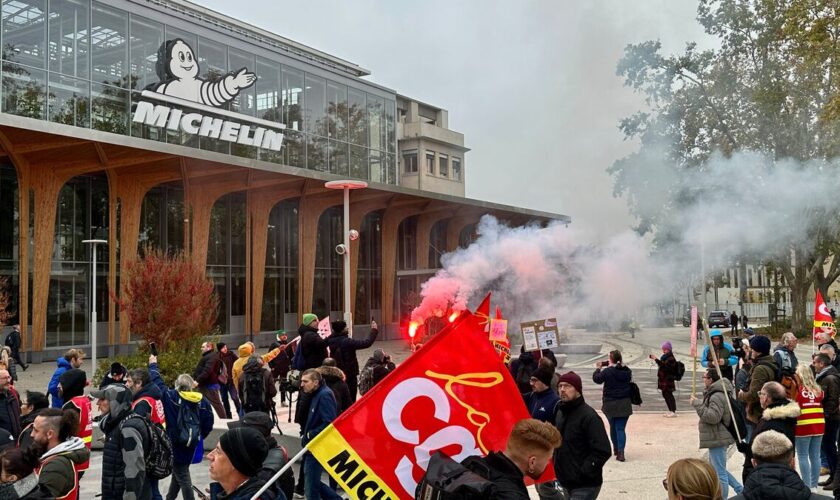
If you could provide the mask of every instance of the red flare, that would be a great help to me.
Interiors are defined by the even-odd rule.
[[[413,339],[415,337],[419,324],[416,322],[410,322],[409,325],[408,331],[409,337]]]
[[[451,323],[452,323],[456,320],[460,313],[461,312],[455,311],[448,317],[448,321]]]

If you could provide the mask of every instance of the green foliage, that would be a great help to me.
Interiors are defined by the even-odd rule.
[[[178,375],[185,373],[191,375],[201,357],[201,344],[206,341],[218,342],[221,332],[217,329],[209,336],[202,336],[184,340],[177,343],[166,349],[158,349],[158,365],[165,383],[171,387]],[[119,362],[130,370],[136,368],[148,368],[150,351],[145,343],[134,354],[121,355],[105,359],[99,359],[92,385],[97,387],[113,362]]]

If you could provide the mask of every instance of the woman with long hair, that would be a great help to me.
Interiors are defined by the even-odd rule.
[[[721,486],[717,474],[711,465],[706,461],[696,458],[684,458],[676,461],[669,466],[663,486],[667,492],[669,500],[723,500]]]
[[[825,428],[824,410],[822,405],[823,393],[808,365],[800,362],[796,370],[796,376],[798,383],[798,390],[796,396],[796,403],[800,406],[801,413],[797,420],[795,431],[795,443],[800,472],[803,482],[810,488],[815,488],[819,480],[820,466],[820,447]]]
[[[632,371],[622,363],[622,353],[618,350],[609,352],[609,361],[602,363],[597,363],[593,378],[594,383],[604,385],[602,399],[602,411],[607,418],[610,426],[610,437],[613,447],[613,452],[619,462],[625,462],[626,428],[629,417],[633,413],[631,402],[631,391],[630,384],[632,380]]]

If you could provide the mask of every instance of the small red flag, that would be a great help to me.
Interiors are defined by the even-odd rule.
[[[816,295],[815,312],[813,326],[813,336],[823,332],[829,334],[833,339],[837,333],[834,322],[819,290],[817,290]]]

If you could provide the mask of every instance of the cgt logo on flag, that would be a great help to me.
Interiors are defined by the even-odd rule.
[[[515,383],[493,349],[478,318],[465,311],[457,322],[441,332],[363,397],[309,444],[309,449],[352,497],[374,499],[414,498],[416,487],[435,451],[441,450],[459,461],[473,455],[486,455],[489,451],[504,449],[509,432],[515,423],[529,415],[517,391]]]

